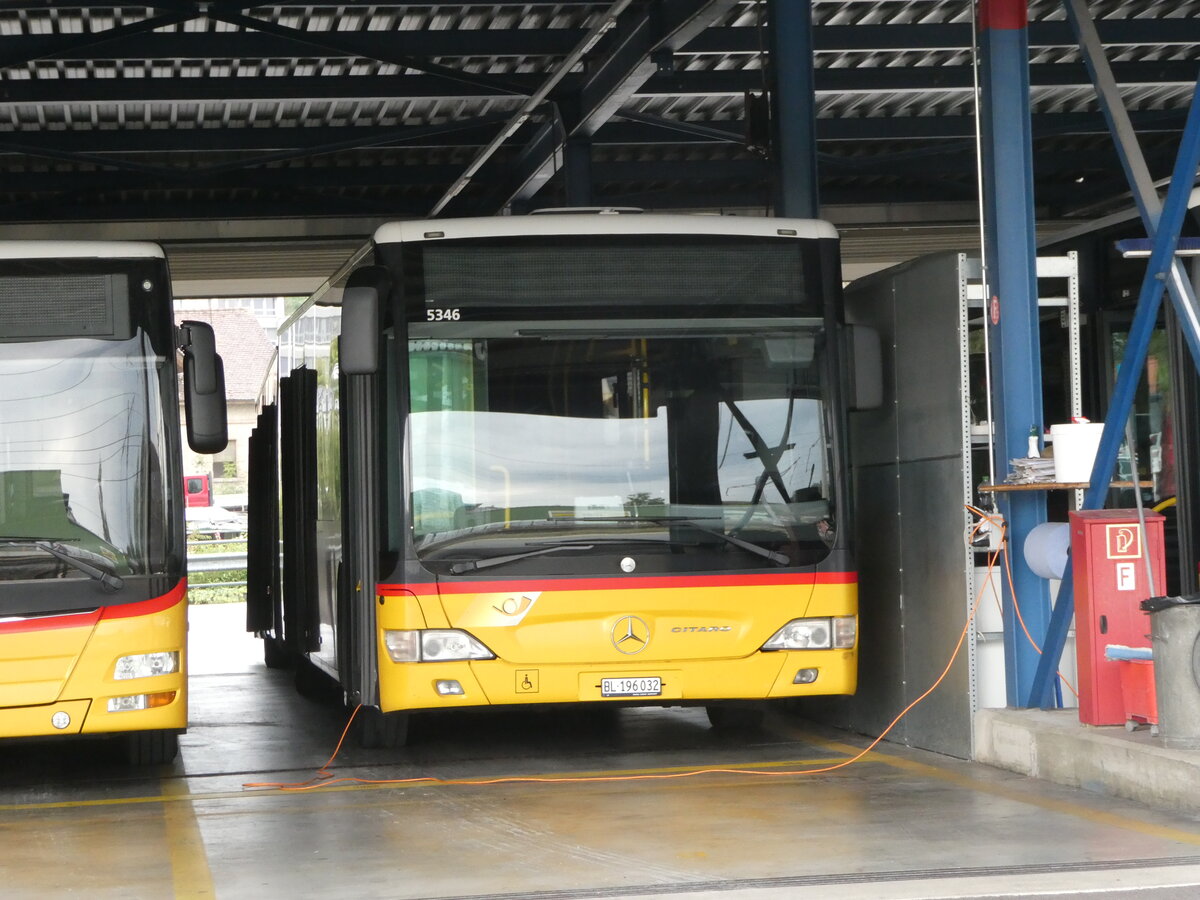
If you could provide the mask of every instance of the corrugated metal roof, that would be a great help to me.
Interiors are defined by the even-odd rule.
[[[746,93],[763,90],[769,7],[759,0],[675,0],[665,5],[631,2],[598,34],[614,6],[599,2],[425,3],[84,5],[9,3],[0,8],[0,236],[21,224],[144,222],[192,221],[200,239],[217,240],[228,221],[281,222],[337,216],[361,237],[380,221],[430,214],[493,214],[506,206],[559,206],[568,200],[562,166],[564,136],[590,142],[590,203],[665,209],[766,211],[771,198],[771,166],[746,145]],[[930,204],[956,211],[976,198],[971,4],[962,0],[813,0],[821,197],[828,217],[867,228],[858,210],[886,208],[889,228],[912,213],[926,227]],[[1127,191],[1076,44],[1057,0],[1031,0],[1029,36],[1039,218],[1048,225],[1102,215],[1128,204]],[[1089,3],[1155,177],[1167,176],[1200,62],[1200,0],[1101,0]],[[948,228],[969,225],[957,211],[941,223]],[[529,103],[559,73],[544,103]],[[581,60],[566,73],[558,71],[573,54]]]

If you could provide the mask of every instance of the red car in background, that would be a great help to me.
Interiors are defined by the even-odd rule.
[[[209,475],[184,475],[183,482],[187,507],[212,506],[211,480]]]

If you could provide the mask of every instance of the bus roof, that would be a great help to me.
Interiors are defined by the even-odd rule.
[[[25,259],[78,258],[114,259],[147,258],[165,258],[165,253],[159,245],[151,242],[123,241],[0,240],[0,260]]]
[[[740,216],[582,212],[562,213],[557,213],[436,220],[417,220],[387,223],[378,228],[374,236],[375,244],[384,244],[435,239],[451,239],[526,236],[653,234],[681,234],[781,237],[800,239],[837,238],[837,231],[830,223],[819,220]]]

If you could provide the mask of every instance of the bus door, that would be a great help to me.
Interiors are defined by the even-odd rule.
[[[280,381],[280,448],[283,554],[282,598],[284,615],[284,642],[290,652],[298,655],[317,651],[320,647],[316,522],[317,485],[316,480],[316,372],[300,367]]]
[[[354,502],[342,504],[342,561],[338,571],[336,625],[339,681],[350,697],[369,705],[378,703],[375,619],[377,526],[380,500],[377,477],[375,375],[343,375],[339,378],[342,497],[354,497]]]
[[[264,635],[267,666],[283,665],[287,662],[283,644],[284,624],[283,610],[280,603],[278,453],[276,405],[264,406],[249,440],[247,574],[247,631]]]

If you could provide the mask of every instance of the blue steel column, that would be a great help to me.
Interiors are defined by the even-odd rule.
[[[1043,421],[1037,290],[1030,106],[1029,99],[1027,13],[1026,0],[980,0],[977,18],[979,27],[984,208],[988,298],[987,309],[994,398],[995,451],[999,473],[1007,472],[1009,458],[1026,456],[1031,427],[1042,433]],[[1048,583],[1030,570],[1021,551],[1029,531],[1046,520],[1044,493],[1035,491],[998,494],[998,505],[1006,523],[1015,590],[1025,625],[1039,641],[1051,618]],[[1025,636],[1014,607],[1013,592],[1005,582],[1003,609],[1007,696],[1009,706],[1023,706],[1030,694],[1039,656]]]
[[[773,100],[772,104],[773,164],[777,182],[774,206],[777,215],[788,217],[819,218],[815,88],[813,70],[813,54],[811,0],[770,0],[769,13]]]

